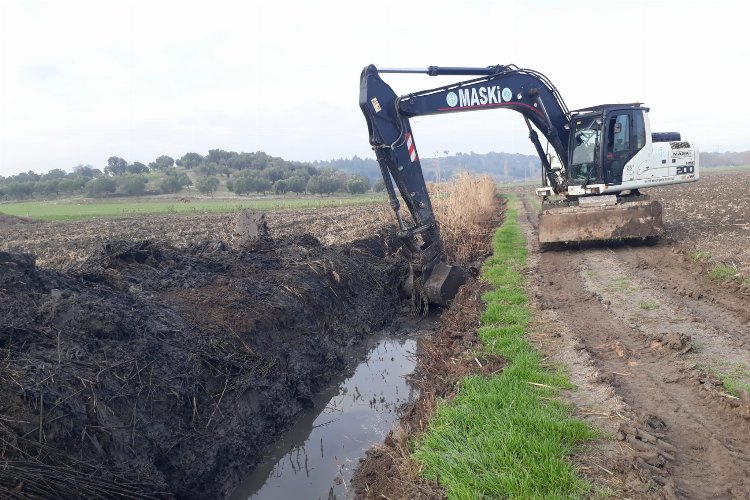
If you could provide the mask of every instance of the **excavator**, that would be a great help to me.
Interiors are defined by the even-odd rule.
[[[661,204],[639,191],[647,187],[692,182],[699,180],[699,153],[697,147],[674,132],[652,132],[648,118],[649,109],[640,103],[601,105],[570,111],[555,86],[540,72],[511,65],[475,67],[379,68],[370,64],[361,72],[359,104],[367,123],[370,143],[376,155],[389,199],[399,225],[399,235],[412,257],[412,276],[408,288],[417,291],[431,303],[444,305],[449,303],[467,276],[460,266],[447,264],[409,119],[421,116],[496,109],[510,109],[522,115],[542,167],[542,186],[535,191],[542,199],[542,209],[539,215],[538,236],[541,245],[598,240],[653,239],[663,233]],[[472,77],[464,81],[400,96],[380,77],[385,73],[412,73]],[[394,184],[412,217],[409,222],[402,216]],[[547,149],[540,142],[539,133],[545,137]]]

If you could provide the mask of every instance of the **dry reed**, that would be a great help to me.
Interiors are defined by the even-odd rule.
[[[431,183],[429,186],[433,207],[439,227],[448,259],[455,262],[468,263],[486,255],[490,250],[488,237],[494,230],[501,214],[495,181],[488,175],[475,176],[462,171],[453,181],[441,183]]]

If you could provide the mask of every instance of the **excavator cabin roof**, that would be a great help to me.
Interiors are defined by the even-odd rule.
[[[604,112],[615,109],[641,109],[649,111],[649,107],[642,106],[642,103],[617,103],[615,104],[605,104],[584,108],[573,110],[572,109],[571,114],[579,114],[595,112]]]

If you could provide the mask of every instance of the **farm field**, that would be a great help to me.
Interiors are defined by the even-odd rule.
[[[399,286],[407,271],[390,209],[385,204],[270,211],[265,215],[269,235],[247,242],[235,229],[236,213],[174,213],[64,221],[33,221],[10,216],[0,217],[0,287],[1,359],[0,433],[9,466],[0,476],[0,488],[18,484],[33,485],[41,498],[53,491],[90,496],[224,498],[273,443],[311,404],[313,396],[353,368],[352,350],[380,330],[402,335],[409,327],[409,303],[400,297]],[[664,204],[666,235],[657,245],[619,244],[570,246],[541,252],[535,243],[536,205],[532,187],[513,188],[514,202],[529,248],[525,285],[533,312],[527,335],[551,366],[564,366],[576,389],[562,391],[579,417],[604,430],[608,435],[575,454],[576,469],[596,490],[621,498],[741,498],[750,488],[750,399],[750,314],[746,308],[750,295],[750,219],[742,198],[750,186],[750,172],[713,172],[694,185],[652,189],[649,193]],[[501,374],[505,361],[474,356],[482,285],[474,280],[432,329],[442,341],[421,344],[416,361],[437,381],[449,367],[461,374]],[[358,483],[360,497],[375,493],[365,487],[372,480],[391,499],[404,489],[395,470],[369,467],[389,475]],[[440,491],[435,484],[415,488],[413,497],[431,498]],[[421,427],[421,409],[404,410]]]
[[[245,197],[176,197],[171,195],[143,197],[117,198],[102,200],[81,197],[56,200],[9,202],[0,204],[0,213],[21,217],[45,220],[74,220],[96,218],[130,217],[155,214],[177,214],[228,213],[243,209],[264,210],[291,210],[364,205],[383,202],[386,198],[384,194],[365,194],[353,196],[342,195],[326,196],[280,196],[276,195]]]

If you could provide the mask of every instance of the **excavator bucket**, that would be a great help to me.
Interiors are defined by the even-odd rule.
[[[425,278],[424,273],[417,272],[412,268],[405,282],[402,283],[403,292],[408,296],[414,296],[415,290],[415,274],[422,275],[418,281],[417,288],[422,291],[417,293],[423,294],[430,303],[445,306],[449,305],[457,293],[460,286],[466,282],[467,278],[467,274],[461,266],[445,264],[443,261],[436,264]]]
[[[640,239],[660,236],[663,232],[662,215],[662,205],[656,201],[636,201],[621,203],[613,202],[604,198],[616,198],[603,196],[581,199],[578,206],[544,208],[539,216],[538,234],[540,243],[573,242],[604,240]]]
[[[430,302],[442,305],[448,305],[456,295],[459,287],[466,281],[467,277],[465,272],[461,267],[454,265],[449,265],[441,262],[434,267],[429,277],[424,283],[424,287]]]

